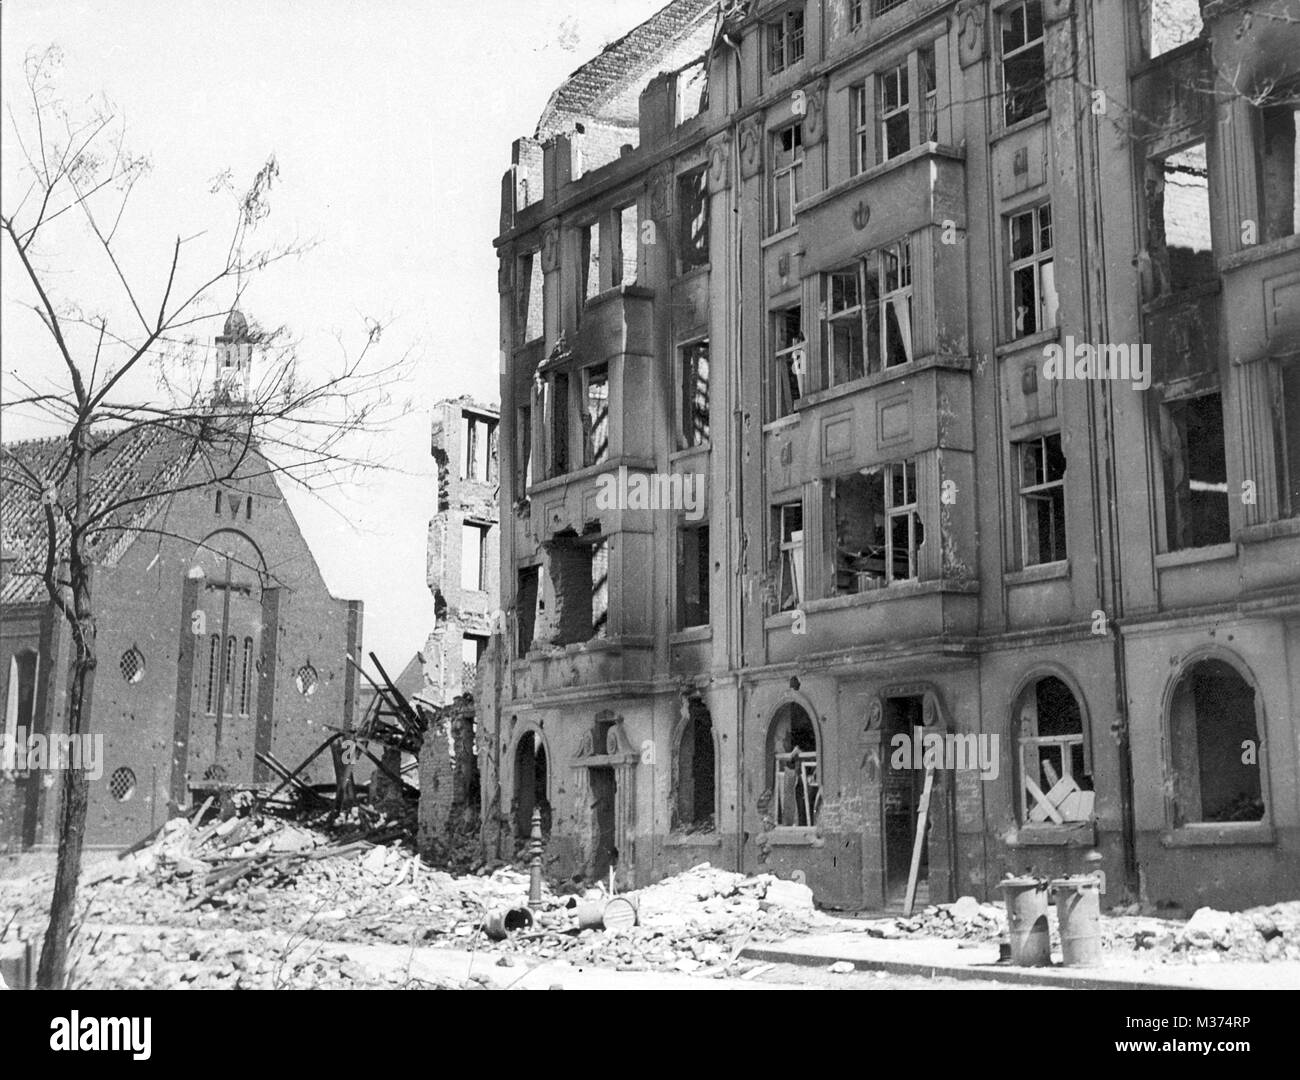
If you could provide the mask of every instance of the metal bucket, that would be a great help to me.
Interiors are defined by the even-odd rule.
[[[527,929],[533,926],[533,916],[529,909],[523,906],[507,909],[499,909],[489,912],[484,921],[483,928],[487,937],[493,940],[504,940],[509,932]]]
[[[617,930],[628,929],[636,925],[638,921],[638,908],[633,898],[626,896],[615,896],[609,900],[604,909],[604,926],[608,929],[613,929]]]
[[[1063,963],[1066,966],[1099,966],[1102,962],[1100,919],[1100,897],[1102,882],[1097,875],[1084,875],[1052,880],[1051,885],[1058,911]]]
[[[1048,882],[1043,879],[1027,878],[1006,878],[996,886],[1003,891],[1007,915],[1011,962],[1018,966],[1047,966],[1051,964],[1050,935],[1048,916]]]

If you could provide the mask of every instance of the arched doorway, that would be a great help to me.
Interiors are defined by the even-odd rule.
[[[530,836],[532,815],[535,808],[540,810],[543,835],[549,835],[551,827],[551,810],[548,798],[548,760],[545,745],[538,730],[529,730],[522,735],[516,746],[514,766],[515,796],[515,829],[517,838],[526,839]]]

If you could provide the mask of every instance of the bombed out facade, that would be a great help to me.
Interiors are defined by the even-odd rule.
[[[1300,203],[1297,198],[1300,24],[1242,17],[1241,5],[1070,0],[815,0],[729,4],[677,0],[573,74],[553,95],[534,138],[518,140],[503,188],[501,231],[501,637],[485,666],[479,712],[485,815],[524,835],[533,807],[542,807],[552,871],[639,885],[700,862],[805,879],[824,906],[886,909],[901,900],[911,873],[933,903],[992,891],[1005,872],[1106,870],[1108,895],[1192,908],[1272,902],[1300,889],[1300,344]],[[673,490],[702,492],[701,506],[668,505]]]

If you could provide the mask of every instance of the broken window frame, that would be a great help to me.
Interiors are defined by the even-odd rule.
[[[822,276],[822,373],[821,384],[823,388],[831,388],[853,382],[867,375],[866,319],[864,297],[863,264],[859,262],[848,268],[828,272]]]
[[[802,500],[773,505],[772,509],[774,548],[774,561],[776,565],[775,604],[777,612],[799,609],[804,601],[806,572]]]
[[[1274,388],[1271,396],[1273,409],[1276,486],[1279,518],[1300,517],[1300,358],[1292,357],[1287,360],[1274,362],[1272,369]]]
[[[803,331],[802,304],[795,304],[773,312],[773,394],[772,398],[773,420],[793,414],[797,402],[808,393],[807,360],[806,340]]]
[[[870,92],[867,83],[861,82],[850,87],[850,138],[851,175],[857,175],[872,167],[874,163],[871,157],[871,137],[873,118]]]
[[[1232,534],[1230,487],[1227,454],[1227,436],[1222,394],[1216,382],[1212,389],[1187,392],[1165,391],[1159,404],[1157,435],[1163,493],[1161,519],[1165,552],[1189,550],[1230,542]],[[1192,475],[1192,453],[1202,454],[1214,448],[1202,436],[1188,439],[1185,422],[1181,431],[1174,411],[1192,408],[1190,403],[1210,399],[1218,399],[1218,459],[1215,471],[1222,474],[1223,480],[1195,480]],[[1187,477],[1185,486],[1177,479],[1174,469],[1179,463],[1174,455],[1181,455],[1182,471]],[[1208,498],[1210,494],[1220,496],[1211,507]],[[1203,498],[1193,500],[1193,491],[1199,491]],[[1208,512],[1217,508],[1217,515]]]
[[[873,17],[878,17],[900,7],[908,1],[906,0],[872,0],[872,13]]]
[[[477,412],[461,410],[461,479],[492,483],[496,478],[496,439],[498,423],[496,419]]]
[[[710,578],[709,525],[707,521],[682,523],[677,530],[676,573],[676,629],[680,631],[708,627],[710,623]]]
[[[708,189],[707,166],[701,166],[677,176],[677,200],[676,209],[678,214],[677,249],[677,273],[681,275],[710,265],[710,227],[711,199]]]
[[[919,579],[920,564],[919,553],[924,540],[924,528],[919,512],[916,458],[863,468],[831,479],[827,504],[827,539],[829,560],[828,595],[856,595]],[[880,486],[878,525],[868,524],[868,529],[874,528],[876,543],[855,550],[843,544],[837,519],[840,482],[862,475],[869,482],[878,479]],[[841,589],[839,582],[843,574],[854,574],[853,589]],[[880,562],[880,572],[874,572],[866,563]],[[904,564],[903,572],[899,572],[900,559]],[[900,531],[906,536],[900,544]]]
[[[866,320],[865,337],[867,352],[866,362],[868,374],[903,366],[915,358],[915,323],[913,307],[913,276],[910,237],[904,238],[869,252],[864,262],[865,288],[863,292],[864,312]]]
[[[1300,234],[1300,84],[1293,84],[1281,91],[1275,91],[1270,100],[1256,106],[1253,111],[1257,193],[1260,216],[1258,227],[1259,243],[1268,243]],[[1290,137],[1289,142],[1290,153],[1270,154],[1270,148],[1281,136],[1281,131],[1270,131],[1271,122],[1277,122],[1277,128],[1286,130]],[[1274,196],[1271,178],[1278,175],[1281,168],[1289,172],[1289,184]],[[1289,197],[1284,192],[1289,185]]]
[[[1060,432],[1051,432],[1013,443],[1020,512],[1019,519],[1021,566],[1026,567],[1062,562],[1068,558],[1066,527],[1065,473],[1068,467]],[[1043,548],[1037,510],[1045,504],[1048,508],[1049,541],[1048,548],[1052,558],[1040,558]],[[1059,458],[1060,473],[1051,473],[1050,463]],[[1038,551],[1034,550],[1031,540],[1032,535],[1039,536]]]
[[[580,307],[603,291],[604,287],[601,274],[602,222],[597,218],[580,228],[579,257],[580,281],[581,287],[579,291]]]
[[[608,362],[586,365],[581,370],[581,382],[584,406],[581,414],[583,429],[583,467],[599,465],[608,459],[610,451],[610,374]],[[596,393],[593,397],[593,387],[603,387],[603,393]]]
[[[802,196],[802,178],[805,155],[802,121],[785,125],[772,132],[772,164],[769,189],[771,236],[793,229],[796,223],[796,207]]]
[[[918,79],[920,85],[919,144],[938,142],[937,119],[938,113],[937,50],[936,45],[933,41],[916,51]]]
[[[1041,0],[1018,0],[999,11],[1000,49],[1000,71],[1003,99],[1003,119],[1006,128],[1043,114],[1047,112],[1045,29]],[[1031,14],[1036,16],[1038,36],[1030,37],[1033,30]],[[1020,16],[1018,27],[1015,19]]]
[[[489,542],[491,523],[471,518],[462,519],[461,577],[460,583],[463,591],[488,592]],[[473,563],[469,560],[465,541],[473,532]]]
[[[845,0],[846,28],[851,32],[857,30],[863,25],[865,0]]]
[[[768,790],[772,793],[771,811],[774,824],[779,828],[814,832],[818,825],[823,801],[820,764],[820,740],[816,723],[808,712],[796,703],[787,703],[774,713],[766,743],[770,771],[767,775]],[[799,740],[794,735],[796,708],[807,722],[807,733]],[[813,746],[799,745],[811,741]]]
[[[1146,255],[1150,264],[1150,299],[1194,290],[1218,282],[1213,243],[1213,211],[1207,139],[1201,138],[1148,158],[1146,165],[1145,196]],[[1200,181],[1181,184],[1184,190],[1198,189],[1199,224],[1206,248],[1195,248],[1169,242],[1169,223],[1166,218],[1170,177],[1179,174],[1203,177]],[[1189,235],[1189,229],[1180,225],[1178,230],[1185,236]],[[1171,165],[1171,159],[1185,159]],[[1180,253],[1177,261],[1172,257],[1174,252]]]
[[[1144,55],[1149,59],[1154,59],[1199,38],[1203,29],[1198,0],[1182,0],[1190,15],[1194,9],[1196,21],[1195,33],[1188,33],[1190,26],[1178,26],[1176,20],[1168,20],[1169,25],[1161,27],[1161,40],[1157,42],[1157,6],[1175,7],[1179,5],[1168,0],[1142,0],[1139,10],[1140,28]],[[1168,39],[1163,36],[1167,33],[1172,33]]]
[[[875,81],[878,124],[878,150],[880,164],[906,154],[911,148],[912,142],[910,129],[911,119],[909,60],[905,58],[899,62],[891,65],[876,74]]]
[[[1059,323],[1060,298],[1055,282],[1053,221],[1050,201],[1041,203],[1007,214],[1008,292],[1008,340],[1015,340],[1056,328]],[[1017,224],[1028,219],[1031,242],[1028,248],[1017,245]],[[1032,306],[1016,304],[1021,292],[1020,282],[1027,282],[1032,295]],[[1032,325],[1027,317],[1031,310],[1033,314]]]
[[[538,622],[537,613],[541,598],[541,567],[536,565],[518,567],[516,572],[515,611],[516,626],[515,643],[516,656],[521,659],[526,657],[535,639]],[[527,599],[530,592],[532,596],[531,602]]]
[[[530,403],[516,407],[515,449],[515,474],[518,491],[516,497],[523,495],[533,486],[533,464],[532,455],[533,433],[533,407]]]
[[[1095,819],[1095,795],[1090,748],[1082,706],[1075,689],[1056,675],[1043,674],[1027,684],[1017,699],[1014,715],[1016,738],[1016,781],[1019,824],[1036,826],[1067,826]],[[1069,696],[1072,708],[1064,719],[1066,725],[1073,727],[1072,721],[1077,721],[1077,729],[1061,734],[1041,735],[1042,692],[1053,681]],[[1066,799],[1053,804],[1049,796],[1056,786],[1068,778],[1085,797],[1073,802]],[[1065,820],[1057,823],[1031,790],[1031,783]],[[1030,765],[1037,761],[1037,768],[1031,771]],[[1059,767],[1060,773],[1052,780]]]
[[[545,331],[545,292],[540,250],[534,249],[517,256],[515,289],[516,299],[516,344],[522,346],[543,338]]]
[[[634,201],[617,207],[612,211],[611,238],[617,245],[617,250],[612,255],[610,288],[636,285],[639,274],[639,252],[640,212],[638,202]]]
[[[709,339],[705,337],[680,345],[678,351],[678,449],[704,448],[710,444],[710,368]]]
[[[569,443],[570,414],[569,387],[570,381],[568,372],[563,370],[550,372],[544,380],[545,410],[548,436],[547,445],[547,478],[559,477],[571,471],[572,461]]]
[[[805,24],[803,3],[782,11],[778,18],[768,23],[766,27],[768,50],[768,65],[770,74],[777,74],[797,64],[805,57]]]

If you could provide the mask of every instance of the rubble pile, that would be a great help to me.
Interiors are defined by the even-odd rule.
[[[1300,901],[1290,901],[1231,913],[1204,907],[1199,909],[1183,924],[1154,919],[1119,919],[1111,930],[1115,945],[1162,954],[1177,962],[1259,961],[1300,960]]]
[[[975,941],[994,941],[1006,932],[1006,914],[1002,905],[982,903],[967,895],[952,903],[928,906],[914,916],[875,920],[862,928],[869,936],[884,938],[899,938],[911,935]]]

